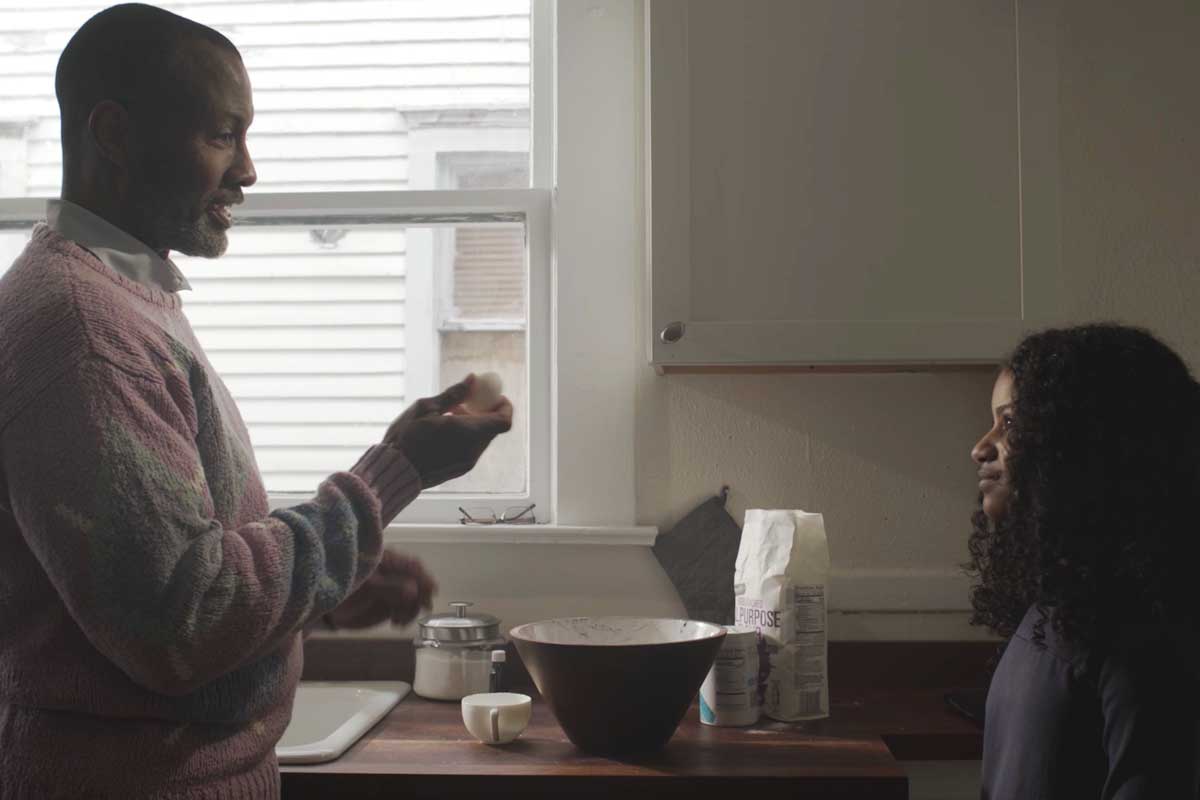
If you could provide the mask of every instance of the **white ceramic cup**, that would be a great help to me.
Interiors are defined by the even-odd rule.
[[[527,695],[515,693],[484,693],[465,696],[461,702],[462,715],[465,726],[474,737],[487,744],[504,744],[514,740],[526,729],[531,717],[531,698]]]

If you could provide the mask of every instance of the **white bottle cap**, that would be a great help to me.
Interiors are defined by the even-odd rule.
[[[502,663],[506,661],[506,650],[493,650],[491,653],[491,663]]]

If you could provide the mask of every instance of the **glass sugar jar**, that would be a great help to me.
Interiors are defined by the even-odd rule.
[[[492,667],[491,652],[505,647],[505,641],[499,634],[500,620],[492,615],[477,613],[468,614],[467,609],[473,604],[466,602],[451,602],[452,613],[430,615],[418,621],[418,635],[414,642],[416,664],[413,689],[417,695],[429,699],[457,701],[468,695],[488,692]]]

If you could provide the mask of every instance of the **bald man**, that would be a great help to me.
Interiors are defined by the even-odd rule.
[[[182,312],[179,292],[188,282],[168,257],[172,250],[212,258],[224,254],[233,211],[257,176],[245,140],[254,115],[250,81],[235,46],[212,29],[154,7],[129,3],[102,11],[82,26],[63,51],[56,76],[64,156],[62,196],[0,283],[0,800],[72,798],[271,798],[280,794],[274,748],[289,720],[302,660],[301,635],[314,623],[343,628],[409,622],[429,600],[435,584],[419,563],[382,547],[382,530],[419,491],[469,471],[493,438],[511,427],[512,407],[503,397],[488,413],[468,413],[461,404],[471,391],[472,377],[405,410],[356,464],[325,479],[309,502],[271,512],[244,423]]]

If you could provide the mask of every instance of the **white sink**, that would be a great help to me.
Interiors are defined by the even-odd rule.
[[[407,695],[411,687],[407,682],[302,682],[297,689],[291,721],[275,749],[280,764],[320,763],[338,758]]]

